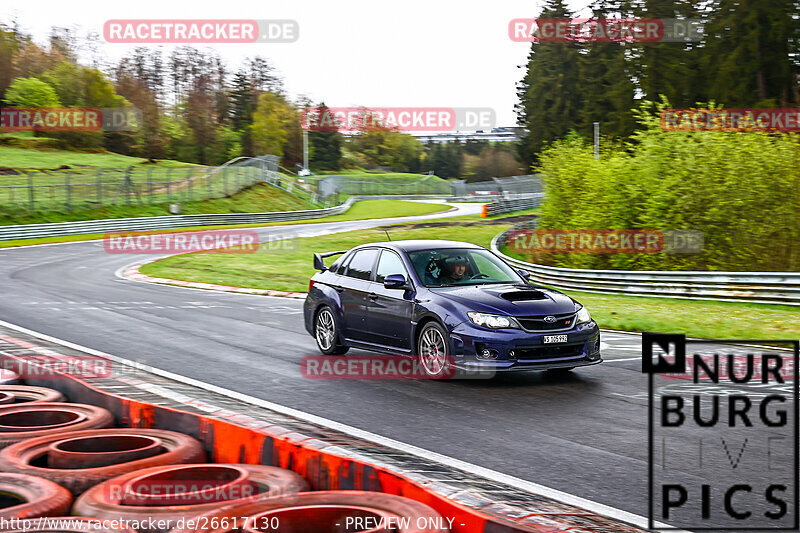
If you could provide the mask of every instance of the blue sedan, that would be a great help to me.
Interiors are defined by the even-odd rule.
[[[315,267],[320,271],[312,277],[304,307],[305,328],[316,340],[319,350],[325,355],[342,355],[352,348],[416,357],[427,375],[434,378],[443,376],[449,364],[461,369],[482,371],[531,370],[568,370],[601,362],[599,329],[586,308],[561,292],[529,284],[527,273],[514,269],[489,250],[470,243],[434,240],[409,240],[366,244],[348,250],[314,255]],[[324,258],[341,255],[329,268],[324,265]]]

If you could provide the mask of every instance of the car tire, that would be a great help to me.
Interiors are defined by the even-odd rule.
[[[37,436],[17,443],[0,450],[0,471],[14,472],[33,475],[53,481],[68,489],[75,495],[79,495],[91,487],[114,477],[145,468],[170,465],[203,462],[207,458],[201,443],[190,436],[168,430],[137,428],[110,428],[107,429],[68,431],[41,437]],[[78,438],[88,439],[93,438],[100,442],[106,438],[132,435],[150,437],[160,440],[163,452],[149,457],[113,463],[105,466],[93,466],[89,467],[85,464],[76,464],[70,469],[54,468],[42,462],[48,455],[50,448],[66,440]]]
[[[53,435],[68,431],[107,428],[113,426],[114,422],[113,416],[108,410],[94,405],[56,402],[38,402],[34,403],[0,405],[0,448],[4,448],[21,441],[36,437]]]
[[[417,357],[421,365],[423,370],[430,379],[442,379],[454,376],[454,368],[449,347],[449,336],[447,332],[438,322],[433,321],[425,324],[420,333],[417,340],[417,349],[418,353]]]
[[[394,526],[371,528],[367,531],[393,531],[397,533],[447,533],[450,529],[440,525],[444,520],[438,512],[424,503],[401,496],[392,494],[354,490],[337,490],[305,492],[276,497],[265,500],[231,504],[206,514],[194,521],[209,525],[203,533],[233,533],[237,531],[257,531],[256,523],[268,524],[275,520],[281,531],[346,531],[340,523],[357,514],[368,513],[376,517],[378,522],[393,523]],[[197,533],[197,528],[180,525],[169,533]],[[234,516],[239,523],[248,522],[252,526],[238,528],[234,523]],[[263,516],[270,520],[265,523]]]
[[[319,351],[325,355],[344,355],[350,348],[339,343],[339,336],[338,325],[335,313],[329,306],[325,305],[320,308],[316,314],[314,322],[314,335]]]
[[[198,516],[239,505],[253,505],[263,501],[270,501],[280,498],[292,500],[299,494],[309,490],[308,483],[299,475],[291,470],[264,465],[205,463],[153,467],[130,472],[107,480],[89,489],[76,499],[71,512],[75,515],[109,520],[124,524],[137,523],[142,525],[136,529],[141,533],[164,533]],[[195,503],[190,500],[184,500],[178,491],[160,494],[167,502],[147,504],[133,500],[132,504],[128,504],[125,497],[134,486],[160,486],[169,488],[169,480],[189,485],[192,481],[201,480],[213,486],[216,479],[213,473],[233,469],[243,472],[247,485],[239,485],[238,489],[233,485],[221,484],[204,496],[201,491],[193,491],[202,503]],[[210,473],[182,478],[182,474],[206,470]],[[243,487],[258,489],[254,494],[244,494]],[[155,524],[155,530],[150,524],[150,518]],[[200,532],[206,528],[195,528]]]
[[[51,481],[27,474],[11,473],[0,473],[0,492],[17,504],[6,505],[0,512],[0,516],[4,521],[16,518],[33,518],[62,515],[68,512],[72,501],[72,496],[68,490]]]
[[[16,384],[20,383],[20,378],[17,373],[7,369],[0,369],[0,385],[9,385]]]
[[[4,385],[0,385],[0,392],[9,395],[13,397],[12,404],[52,402],[64,402],[65,399],[62,393],[56,390],[44,387],[13,384]]]

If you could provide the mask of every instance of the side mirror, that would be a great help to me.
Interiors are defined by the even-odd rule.
[[[531,274],[525,270],[519,269],[517,271],[519,275],[523,277],[525,280],[529,280],[531,278]]]
[[[405,276],[401,274],[391,274],[386,276],[384,280],[384,287],[387,289],[403,289],[407,288],[407,282]]]

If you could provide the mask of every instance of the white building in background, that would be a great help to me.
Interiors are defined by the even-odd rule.
[[[487,131],[477,130],[479,131],[451,132],[411,132],[409,133],[423,143],[444,143],[457,141],[464,142],[468,140],[475,140],[493,142],[516,142],[520,140],[520,135],[524,130],[518,127],[498,127]]]

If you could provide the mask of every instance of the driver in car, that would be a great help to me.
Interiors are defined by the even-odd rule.
[[[458,256],[445,259],[444,263],[444,267],[439,277],[439,282],[442,284],[451,284],[466,280],[467,261],[465,257]]]

